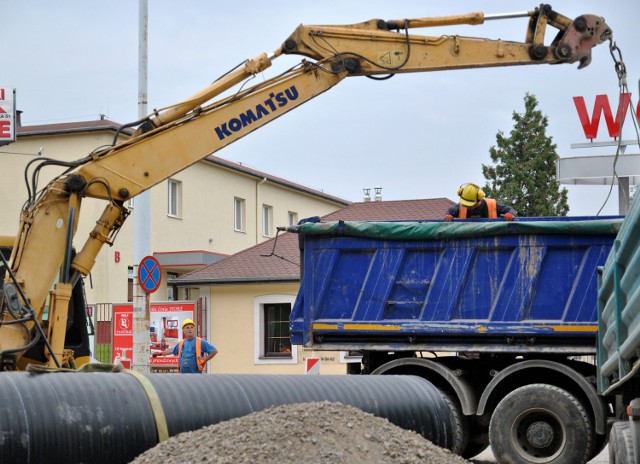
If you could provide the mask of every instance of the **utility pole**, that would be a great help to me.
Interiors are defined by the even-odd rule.
[[[135,197],[135,203],[133,215],[134,227],[133,260],[133,344],[132,369],[141,373],[150,373],[150,313],[149,309],[150,295],[143,290],[138,279],[138,267],[143,258],[150,255],[150,220],[151,210],[150,191],[147,190]],[[139,0],[139,55],[138,78],[138,115],[140,120],[147,116],[148,46],[148,0]]]

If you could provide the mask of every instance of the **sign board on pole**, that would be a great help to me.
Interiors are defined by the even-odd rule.
[[[159,288],[161,281],[161,271],[160,264],[157,259],[152,256],[145,256],[140,262],[138,269],[138,281],[141,288],[147,293],[153,293]]]
[[[0,145],[5,145],[15,141],[16,112],[15,99],[15,88],[5,87],[0,87]]]
[[[120,305],[113,304],[113,339],[112,360],[113,364],[121,364],[126,368],[131,368],[131,363],[130,353],[132,355],[133,341],[133,318],[132,305],[128,304]]]
[[[195,308],[195,304],[190,302],[169,302],[167,303],[151,303],[150,308],[150,318],[151,344],[150,348],[151,354],[164,351],[167,347],[172,347],[184,338],[182,330],[182,322],[186,319],[190,319],[194,320]],[[173,356],[151,358],[151,367],[165,367],[178,368],[178,359]]]
[[[194,302],[151,302],[150,307],[150,320],[149,341],[151,354],[161,352],[168,348],[173,346],[183,339],[182,322],[186,319],[194,320],[195,306]],[[126,368],[131,368],[131,356],[133,352],[133,304],[125,304],[113,304],[113,336],[112,363],[120,363]],[[178,365],[177,357],[172,356],[163,356],[149,359],[151,368],[177,369]]]

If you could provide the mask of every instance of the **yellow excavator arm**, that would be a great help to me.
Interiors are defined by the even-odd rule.
[[[3,288],[0,312],[0,369],[21,368],[19,359],[39,334],[45,341],[44,355],[49,366],[69,365],[74,355],[65,350],[70,302],[74,285],[90,272],[103,245],[112,243],[129,213],[125,205],[126,201],[333,87],[348,76],[388,76],[399,73],[535,64],[579,63],[579,68],[590,64],[592,47],[612,37],[611,30],[600,16],[584,15],[572,20],[544,5],[521,15],[529,18],[524,42],[516,42],[450,35],[433,37],[409,34],[409,29],[464,24],[481,24],[487,20],[507,18],[514,15],[485,16],[481,13],[453,16],[385,21],[376,19],[357,24],[338,26],[299,26],[270,57],[261,53],[183,102],[155,112],[143,120],[127,125],[139,127],[131,138],[94,152],[75,163],[69,163],[67,172],[55,179],[36,196],[35,190],[23,209]],[[72,245],[83,197],[99,198],[108,201],[105,209],[80,251],[75,255]],[[212,99],[269,67],[274,60],[285,53],[308,57],[284,73],[211,103]],[[551,44],[544,44],[546,28],[550,25],[558,30]],[[50,300],[46,332],[41,326],[46,299]]]

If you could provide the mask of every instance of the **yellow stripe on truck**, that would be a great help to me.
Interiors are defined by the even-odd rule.
[[[313,329],[316,330],[337,330],[338,328],[337,324],[327,324],[317,323],[313,325]]]
[[[538,328],[549,328],[556,332],[590,332],[597,333],[598,329],[597,325],[577,325],[579,326],[572,325],[568,326],[562,325],[546,325],[542,326],[535,326]]]

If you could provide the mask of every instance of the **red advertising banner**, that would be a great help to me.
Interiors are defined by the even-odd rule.
[[[187,302],[171,302],[169,303],[151,303],[150,308],[150,333],[151,353],[157,352],[159,353],[177,344],[183,337],[182,328],[182,323],[185,319],[189,319],[193,320],[194,316],[195,304]],[[151,358],[151,367],[169,366],[177,368],[178,362],[176,357],[170,355],[163,357]]]
[[[150,354],[163,352],[166,348],[171,348],[183,339],[182,322],[186,319],[194,319],[195,304],[190,302],[171,302],[167,303],[150,303]],[[133,351],[133,304],[127,304],[117,305],[113,304],[113,363],[120,363],[126,368],[131,368],[131,358]],[[160,367],[177,368],[178,363],[176,357],[170,355],[165,357],[150,358],[150,367]]]
[[[15,141],[16,119],[16,107],[15,102],[16,92],[15,88],[5,87],[0,87],[0,145],[4,145]]]
[[[130,368],[133,345],[133,316],[132,305],[128,304],[120,305],[113,304],[113,337],[112,362],[115,364],[120,363],[126,368]]]

